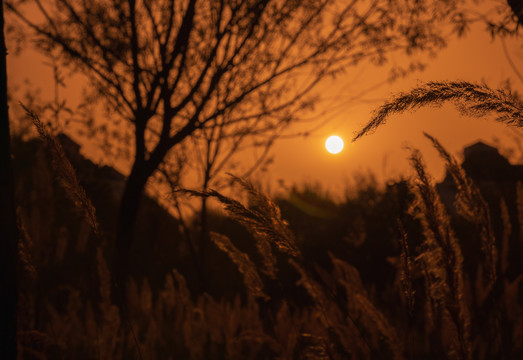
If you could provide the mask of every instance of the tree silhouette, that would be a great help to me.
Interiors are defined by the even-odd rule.
[[[136,215],[140,200],[148,181],[171,152],[176,152],[187,139],[219,126],[227,137],[242,134],[271,137],[305,111],[314,99],[313,91],[321,81],[363,60],[382,64],[392,51],[434,50],[444,44],[439,25],[460,12],[457,4],[442,0],[393,2],[375,1],[221,0],[209,1],[189,0],[179,1],[157,0],[82,0],[12,0],[7,3],[8,9],[35,34],[41,49],[57,52],[62,65],[85,74],[111,111],[111,121],[122,120],[132,128],[134,153],[131,169],[123,192],[118,220],[114,270],[117,282],[123,284],[126,277]]]
[[[519,25],[523,26],[523,4],[521,1],[513,0],[507,0],[507,3],[511,9],[519,24]]]
[[[4,29],[3,1],[0,0],[0,125],[0,170],[0,232],[1,236],[0,251],[0,305],[1,309],[0,322],[0,331],[3,335],[0,341],[0,352],[5,359],[17,359],[16,338],[17,332],[16,313],[16,305],[18,296],[17,289],[17,276],[18,239],[14,198],[14,183],[11,163],[10,140],[7,94],[7,83],[6,60],[7,51],[5,42]]]

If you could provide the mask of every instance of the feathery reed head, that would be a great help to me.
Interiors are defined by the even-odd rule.
[[[426,133],[423,134],[428,138],[444,160],[447,171],[452,176],[457,188],[455,204],[458,213],[466,219],[476,225],[480,232],[481,242],[481,246],[485,259],[489,282],[493,282],[496,277],[497,251],[496,240],[491,226],[490,211],[486,202],[483,198],[479,190],[470,178],[466,174],[455,158],[451,156],[437,139]]]
[[[465,292],[463,278],[463,258],[460,246],[450,226],[450,220],[430,179],[425,169],[419,150],[412,150],[411,163],[417,174],[416,192],[418,199],[418,205],[421,210],[421,219],[426,239],[422,247],[422,252],[416,259],[423,269],[428,290],[429,300],[434,305],[450,331],[454,334],[447,353],[457,354],[457,358],[467,360],[471,359],[470,324],[469,312],[464,299]]]
[[[211,232],[211,240],[215,243],[218,248],[226,253],[238,268],[244,279],[244,282],[250,295],[257,298],[270,299],[263,291],[263,283],[259,275],[255,265],[251,260],[248,255],[240,251],[231,241],[228,237],[217,233]]]
[[[282,219],[280,211],[276,204],[268,197],[255,189],[253,185],[246,180],[231,175],[234,181],[240,184],[249,194],[254,205],[252,208],[248,208],[238,201],[223,195],[215,190],[202,191],[186,190],[178,190],[194,196],[212,197],[216,199],[224,206],[225,210],[229,216],[243,226],[253,235],[256,240],[257,249],[263,259],[264,267],[263,272],[272,278],[276,278],[276,259],[272,252],[272,247],[285,254],[292,257],[299,257],[300,253],[297,247],[295,239],[288,226],[287,222]]]
[[[516,127],[523,127],[523,103],[519,97],[509,91],[502,89],[492,89],[484,84],[476,84],[463,81],[455,81],[453,82],[429,82],[406,93],[401,93],[395,96],[376,110],[372,119],[352,138],[352,142],[367,134],[373,132],[376,128],[385,123],[386,119],[391,115],[427,106],[440,106],[446,102],[452,102],[463,113],[471,116],[478,117],[491,113],[495,113],[497,121]]]
[[[22,104],[20,104],[26,112],[27,117],[32,120],[39,134],[40,139],[44,142],[51,152],[53,159],[52,165],[54,169],[58,174],[61,186],[63,187],[67,195],[74,204],[77,209],[82,212],[85,219],[97,237],[101,237],[99,226],[96,218],[95,209],[90,200],[87,196],[84,189],[80,184],[76,176],[76,174],[61,145],[42,122],[37,114]]]

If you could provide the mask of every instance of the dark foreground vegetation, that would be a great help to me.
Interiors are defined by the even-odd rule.
[[[493,148],[480,143],[465,149],[465,161],[460,165],[437,140],[427,135],[447,165],[447,177],[436,186],[426,172],[420,153],[413,149],[410,158],[414,176],[382,187],[369,179],[350,191],[344,201],[335,201],[315,187],[293,188],[285,198],[271,200],[246,180],[233,177],[236,189],[249,197],[243,203],[214,191],[189,192],[190,196],[214,198],[221,204],[225,212],[208,214],[211,243],[203,259],[195,258],[185,242],[187,236],[199,236],[196,224],[184,227],[150,198],[144,198],[132,254],[132,277],[125,286],[112,283],[111,263],[106,260],[114,245],[114,215],[123,177],[110,168],[101,168],[84,159],[67,136],[52,137],[33,114],[42,141],[13,141],[19,215],[21,269],[19,279],[18,343],[20,359],[465,359],[523,359],[523,288],[522,283],[523,167],[512,165]],[[125,308],[117,308],[115,298],[126,304]]]
[[[2,239],[0,288],[1,316],[0,359],[302,359],[453,358],[462,359],[523,358],[521,291],[522,202],[520,169],[500,160],[493,168],[483,153],[480,170],[499,178],[473,176],[476,186],[436,140],[428,136],[447,164],[448,175],[438,192],[426,172],[419,152],[412,151],[411,160],[415,176],[382,188],[369,183],[355,189],[340,203],[311,188],[295,189],[286,198],[271,200],[243,178],[232,177],[236,192],[248,196],[239,201],[215,191],[218,175],[235,168],[233,159],[242,147],[262,150],[254,168],[266,163],[266,155],[276,138],[322,102],[318,87],[361,63],[383,65],[401,53],[413,60],[391,68],[390,81],[424,67],[418,56],[438,52],[452,35],[463,36],[472,24],[482,23],[493,37],[518,36],[523,22],[520,1],[499,1],[484,14],[465,1],[432,0],[384,1],[244,1],[0,0],[0,8],[8,10],[10,49],[27,48],[30,43],[51,62],[54,80],[54,100],[38,109],[39,114],[50,113],[55,129],[77,121],[104,145],[107,157],[115,161],[121,156],[132,163],[126,178],[109,168],[101,168],[82,158],[67,137],[55,138],[29,110],[43,143],[13,141],[15,176],[11,176],[7,87],[3,30],[0,41],[0,66],[1,160],[0,225]],[[427,105],[451,101],[470,116],[494,113],[502,123],[523,128],[523,104],[516,95],[473,83],[429,83],[384,105],[358,137],[378,127],[391,114]],[[189,221],[172,217],[145,193],[162,174],[174,193],[199,199],[201,212]],[[84,76],[89,85],[79,106],[71,109],[59,92],[65,88],[65,73]],[[180,174],[195,161],[202,181],[186,190]],[[225,213],[212,214],[206,201],[221,203]],[[18,217],[12,203],[14,177]],[[192,150],[203,156],[185,157]]]

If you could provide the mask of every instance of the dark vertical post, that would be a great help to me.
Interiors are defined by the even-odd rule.
[[[17,246],[18,239],[14,198],[14,191],[13,170],[11,165],[10,148],[10,139],[7,98],[7,83],[6,60],[7,52],[4,34],[3,0],[0,0],[0,116],[0,335],[0,353],[2,359],[17,359],[16,335],[17,331],[16,311],[17,299]]]

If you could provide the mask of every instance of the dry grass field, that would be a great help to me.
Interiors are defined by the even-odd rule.
[[[113,284],[104,235],[100,230],[95,210],[59,143],[48,132],[35,113],[28,112],[53,157],[54,173],[70,201],[66,206],[81,214],[96,241],[91,256],[94,272],[77,279],[79,287],[69,286],[58,301],[39,279],[43,265],[34,252],[38,245],[20,215],[20,257],[22,262],[19,310],[19,359],[445,359],[523,359],[523,288],[522,283],[523,185],[514,183],[513,198],[500,197],[494,205],[486,201],[480,189],[437,139],[426,135],[440,154],[455,185],[454,212],[444,205],[419,151],[412,149],[410,155],[413,172],[406,182],[407,206],[397,212],[387,209],[385,215],[395,226],[393,235],[381,240],[397,250],[388,260],[393,273],[380,273],[379,259],[373,259],[373,250],[365,250],[366,268],[375,269],[373,276],[384,280],[378,285],[368,281],[370,274],[349,263],[350,256],[328,247],[330,232],[319,234],[313,254],[323,259],[321,266],[311,261],[311,250],[305,246],[303,234],[284,218],[277,203],[245,179],[233,177],[237,187],[250,198],[247,204],[212,190],[205,192],[186,191],[192,196],[213,198],[221,204],[228,219],[240,224],[247,232],[252,251],[244,251],[237,240],[216,232],[209,233],[214,249],[226,255],[236,278],[243,280],[238,294],[221,297],[191,290],[184,274],[175,268],[167,274],[161,287],[151,286],[151,279],[130,279],[127,284]],[[480,86],[452,83],[447,86],[435,84],[399,98],[378,111],[377,116],[364,132],[378,126],[391,113],[442,101],[455,101],[465,113],[479,115],[494,111],[498,120],[520,127],[522,106],[516,98]],[[368,228],[357,224],[372,221],[362,213],[342,220],[343,227],[351,230],[351,238],[366,240]],[[97,296],[85,296],[83,281],[96,282]],[[467,224],[467,239],[455,227],[456,219]],[[125,308],[115,306],[115,295],[124,298]],[[60,241],[48,245],[50,253],[57,253]],[[377,198],[384,195],[383,190],[376,190]],[[227,276],[219,267],[214,272]]]

